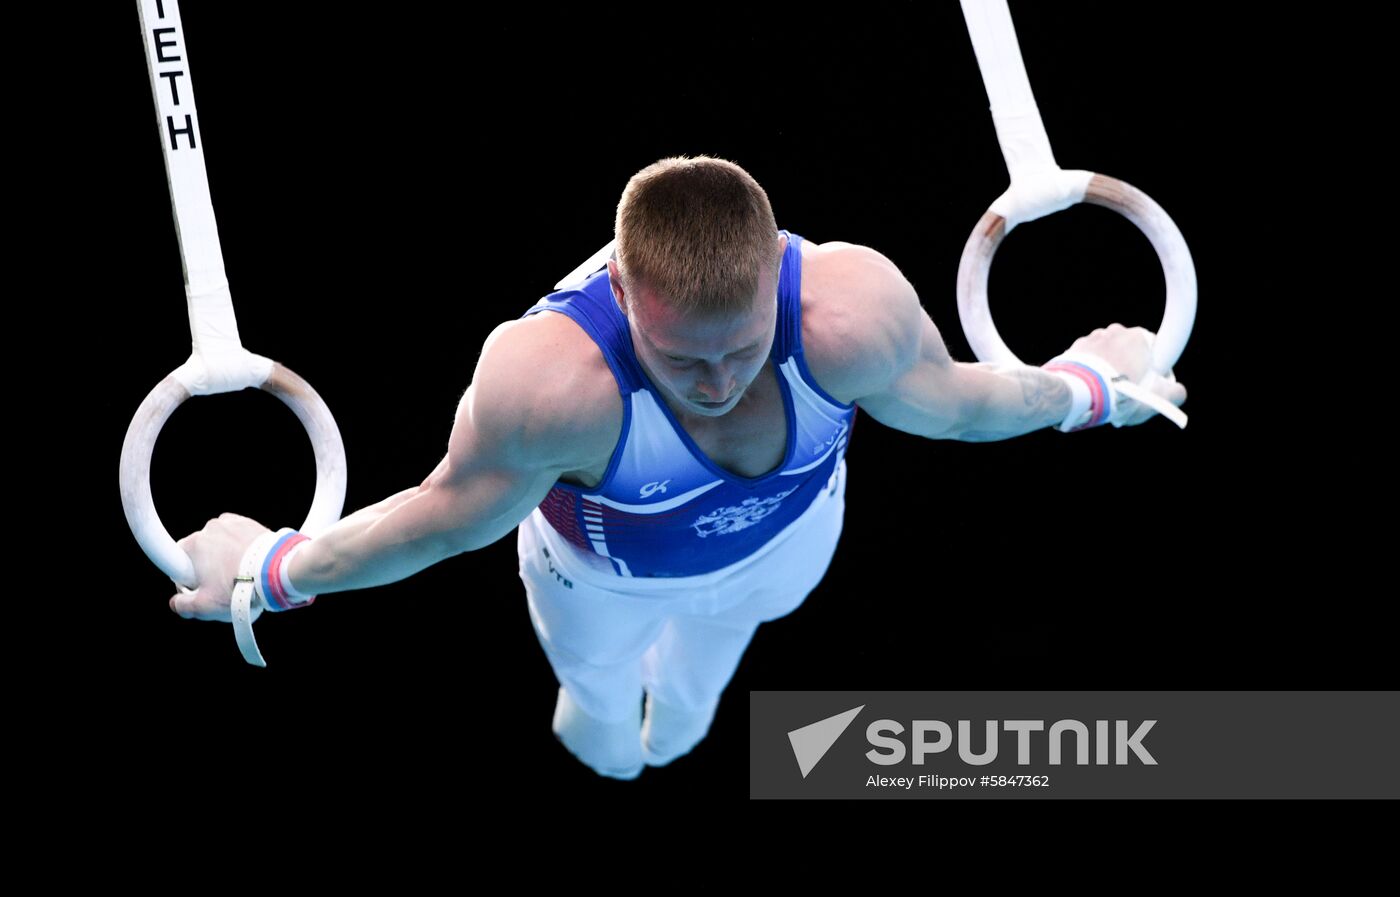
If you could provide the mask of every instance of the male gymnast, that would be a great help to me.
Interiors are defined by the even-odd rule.
[[[628,780],[689,752],[707,734],[719,702],[759,624],[793,612],[825,575],[842,530],[847,446],[857,407],[887,426],[930,439],[1001,440],[1050,426],[1065,430],[1141,424],[1157,412],[1114,391],[1115,376],[1141,384],[1149,371],[1153,333],[1115,324],[1078,339],[1065,354],[1040,367],[954,362],[910,283],[892,262],[874,249],[842,242],[813,243],[778,228],[765,191],[732,161],[699,156],[663,159],[634,174],[623,191],[615,221],[616,250],[605,266],[545,298],[486,337],[470,386],[459,403],[444,458],[422,483],[347,516],[313,539],[226,513],[179,542],[194,563],[200,588],[171,598],[170,607],[183,618],[229,621],[232,586],[245,554],[258,561],[255,608],[278,611],[309,605],[317,595],[391,584],[452,556],[487,546],[518,528],[518,557],[532,624],[560,686],[551,727],[559,742],[599,775]],[[1185,387],[1168,379],[1152,387],[1180,407]]]

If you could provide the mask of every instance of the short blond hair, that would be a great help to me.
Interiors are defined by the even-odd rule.
[[[665,158],[638,171],[627,183],[617,208],[615,228],[617,261],[626,294],[642,283],[682,313],[721,314],[746,312],[752,305],[761,271],[777,272],[780,265],[777,225],[766,192],[741,166],[727,160],[702,155],[692,158],[684,156]]]

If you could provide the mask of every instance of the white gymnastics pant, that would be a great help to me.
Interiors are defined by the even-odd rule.
[[[666,578],[619,577],[604,559],[584,554],[561,538],[537,509],[519,526],[518,555],[532,624],[561,687],[560,702],[570,701],[592,720],[622,726],[639,725],[643,692],[670,708],[702,717],[705,730],[758,625],[795,611],[825,575],[837,546],[843,523],[846,467],[844,458],[811,506],[756,554],[721,570],[699,576]],[[614,747],[600,748],[598,764],[579,756],[592,767],[627,765]]]

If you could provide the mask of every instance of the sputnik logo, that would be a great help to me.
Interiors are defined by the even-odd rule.
[[[803,778],[805,778],[866,705],[860,706],[789,732],[787,734]]]

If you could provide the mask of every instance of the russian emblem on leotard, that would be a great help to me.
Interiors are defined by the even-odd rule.
[[[738,505],[718,509],[697,519],[692,525],[701,539],[711,535],[724,535],[740,531],[756,524],[779,508],[783,499],[795,491],[796,487],[763,499],[753,498],[745,499]]]

